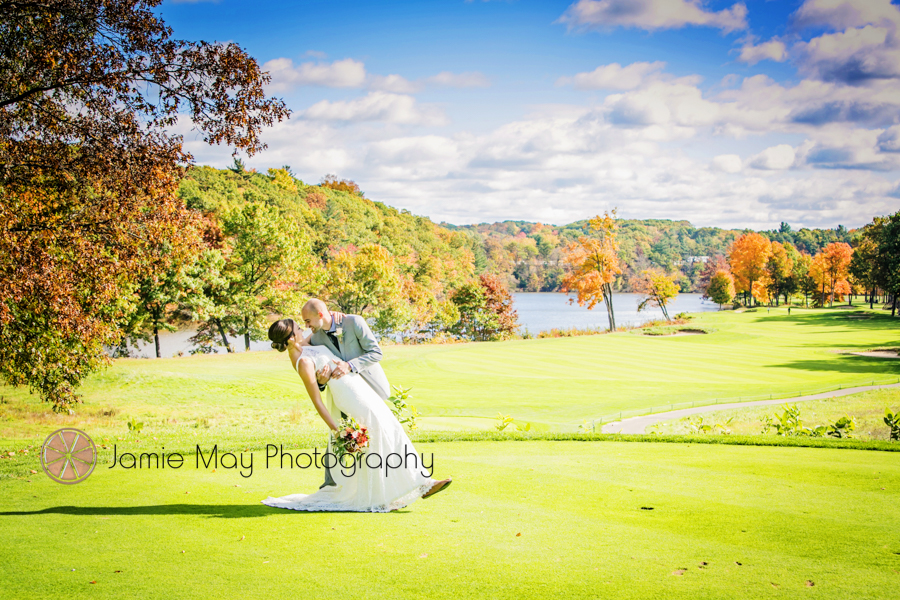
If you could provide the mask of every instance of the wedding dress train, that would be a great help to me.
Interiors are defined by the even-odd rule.
[[[329,380],[328,387],[330,393],[323,397],[326,407],[337,422],[341,411],[368,429],[369,443],[364,456],[353,464],[348,455],[341,464],[332,466],[333,454],[327,463],[336,486],[327,486],[311,494],[293,494],[282,497],[269,497],[261,502],[272,507],[303,511],[331,511],[386,512],[404,507],[427,493],[437,481],[431,478],[403,428],[387,405],[359,374],[349,373],[337,379]],[[340,360],[325,346],[306,346],[298,359],[308,357],[314,359],[316,371],[329,362]]]

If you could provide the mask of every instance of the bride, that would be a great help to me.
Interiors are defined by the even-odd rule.
[[[333,466],[334,455],[326,455],[335,486],[326,486],[311,494],[293,494],[278,498],[269,497],[261,503],[274,507],[305,511],[332,511],[387,512],[404,507],[421,497],[426,498],[448,486],[452,479],[436,480],[429,476],[406,433],[387,405],[359,374],[352,372],[327,382],[331,397],[327,407],[323,401],[316,379],[316,372],[326,364],[340,359],[324,346],[312,346],[292,319],[283,319],[270,326],[269,335],[273,348],[281,352],[287,350],[293,367],[299,374],[318,413],[333,433],[340,425],[334,415],[343,412],[368,430],[369,443],[364,456],[354,462],[355,455],[345,455],[340,463]]]

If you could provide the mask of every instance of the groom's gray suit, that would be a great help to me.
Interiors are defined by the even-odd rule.
[[[373,333],[364,319],[356,315],[344,315],[340,324],[338,324],[332,311],[332,323],[329,331],[318,330],[310,337],[310,344],[324,346],[328,348],[337,356],[350,365],[351,371],[359,374],[374,390],[383,401],[390,397],[390,386],[386,376],[379,362],[383,355]],[[334,485],[330,470],[326,467],[325,485]],[[325,386],[320,385],[320,390],[324,390]],[[337,335],[339,328],[342,335]]]

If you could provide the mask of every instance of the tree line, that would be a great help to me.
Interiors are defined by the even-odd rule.
[[[735,301],[745,305],[789,303],[793,297],[802,296],[804,305],[825,306],[861,295],[872,308],[877,301],[887,304],[895,316],[900,288],[900,212],[878,217],[855,233],[852,244],[844,242],[831,242],[813,254],[799,249],[789,242],[772,241],[759,233],[746,233],[733,242],[725,255],[719,255],[707,264],[701,275],[706,295],[721,305]]]
[[[687,221],[618,219],[618,256],[622,271],[609,283],[615,291],[634,291],[631,286],[640,272],[652,267],[678,276],[675,281],[679,292],[704,292],[707,281],[701,275],[708,260],[718,255],[725,255],[729,246],[739,237],[752,231],[748,229],[697,228]],[[457,226],[446,223],[440,224],[450,230],[467,232],[480,242],[480,248],[476,247],[476,260],[487,270],[505,279],[510,289],[515,291],[548,292],[562,290],[566,267],[563,261],[567,246],[582,236],[593,233],[589,219],[565,225],[552,225],[523,221],[507,221],[489,224]],[[772,242],[789,243],[802,252],[814,255],[831,242],[851,243],[859,233],[841,226],[831,229],[792,228],[788,223],[782,223],[778,229],[758,232]]]
[[[159,332],[188,325],[197,327],[195,352],[215,352],[218,345],[234,351],[227,338],[240,335],[247,350],[251,340],[265,340],[271,315],[298,314],[301,305],[311,296],[322,297],[339,311],[367,316],[375,333],[416,341],[443,335],[479,340],[506,338],[518,328],[510,294],[499,278],[487,272],[477,274],[470,237],[435,225],[428,219],[367,199],[356,183],[327,175],[319,184],[309,185],[293,176],[290,167],[270,169],[265,174],[246,169],[238,160],[230,170],[199,167],[190,170],[180,184],[179,195],[197,216],[201,249],[197,254],[143,280],[136,294],[137,307],[127,327],[123,328],[119,354],[127,354],[127,341],[155,340],[159,356]]]

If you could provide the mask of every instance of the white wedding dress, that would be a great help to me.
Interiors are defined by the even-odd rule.
[[[349,373],[328,383],[329,394],[324,395],[323,402],[335,421],[340,421],[340,411],[353,418],[361,425],[368,428],[369,446],[364,449],[365,455],[352,467],[349,455],[342,464],[332,465],[333,457],[327,460],[335,486],[326,486],[311,494],[293,494],[282,497],[269,497],[261,502],[272,507],[303,511],[331,511],[386,512],[405,507],[429,491],[437,481],[431,478],[403,428],[388,406],[359,374]],[[308,357],[314,359],[316,371],[329,362],[340,360],[325,346],[306,346],[298,359]]]

